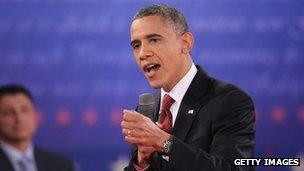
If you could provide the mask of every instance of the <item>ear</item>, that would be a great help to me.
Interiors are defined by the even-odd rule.
[[[187,54],[189,54],[191,50],[193,47],[194,42],[194,38],[191,32],[188,32],[184,33],[181,37],[183,42],[182,49],[182,53]]]
[[[33,112],[34,112],[33,115],[35,116],[33,116],[36,123],[39,124],[40,124],[40,123],[42,120],[41,116],[35,108]]]

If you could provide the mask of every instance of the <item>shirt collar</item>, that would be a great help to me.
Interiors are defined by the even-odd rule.
[[[172,88],[170,92],[165,92],[163,88],[161,90],[161,100],[165,94],[169,94],[177,103],[181,103],[182,100],[185,94],[191,83],[197,72],[197,69],[193,62],[191,67],[184,77]]]
[[[12,146],[0,141],[0,146],[10,159],[12,161],[16,161],[22,158],[22,157],[26,157],[28,159],[33,160],[34,158],[34,148],[32,143],[30,143],[28,147],[27,147],[25,151],[21,151],[17,149]]]

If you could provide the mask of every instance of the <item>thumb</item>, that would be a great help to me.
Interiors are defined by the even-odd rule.
[[[158,122],[156,122],[156,124],[161,130],[163,127],[163,125]]]

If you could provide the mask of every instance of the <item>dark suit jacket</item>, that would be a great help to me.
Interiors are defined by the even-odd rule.
[[[73,164],[71,160],[64,156],[49,152],[41,149],[37,147],[34,147],[34,155],[37,166],[38,171],[73,171],[74,169]],[[13,166],[8,157],[0,147],[0,170],[3,171],[14,171],[14,170]]]
[[[173,143],[169,162],[166,162],[159,153],[155,153],[151,159],[149,170],[176,171],[194,171],[202,170],[207,171],[250,170],[254,168],[244,167],[238,167],[233,165],[233,159],[238,158],[252,158],[253,154],[255,134],[255,123],[254,106],[250,97],[244,92],[235,86],[215,79],[210,77],[197,65],[198,71],[185,94],[181,103],[173,129]],[[132,157],[130,164],[125,170],[134,170],[133,163],[136,159],[137,149],[133,148]],[[159,112],[160,92],[155,95],[158,103],[153,120],[157,121]],[[193,110],[193,114],[189,113],[189,110]]]

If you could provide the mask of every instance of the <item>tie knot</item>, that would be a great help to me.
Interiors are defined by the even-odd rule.
[[[28,157],[24,156],[23,156],[18,160],[17,164],[18,162],[19,170],[22,171],[28,171],[28,167],[27,166],[29,162],[30,159]]]
[[[170,108],[175,101],[170,95],[166,94],[165,94],[163,98],[162,105],[162,110],[168,111],[169,109],[170,111]]]

